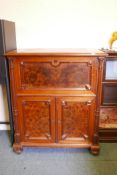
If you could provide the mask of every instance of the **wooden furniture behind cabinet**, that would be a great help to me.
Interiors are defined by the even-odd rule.
[[[93,154],[98,154],[99,150],[99,139],[98,135],[99,117],[99,110],[101,94],[100,88],[102,79],[102,65],[106,54],[100,51],[79,50],[73,49],[69,50],[34,50],[14,51],[6,53],[9,63],[10,76],[11,86],[12,102],[14,118],[14,131],[15,129],[14,138],[15,140],[13,146],[14,152],[20,153],[24,147],[64,147],[89,148]]]
[[[117,52],[113,51],[108,51],[107,49],[106,53],[108,54],[105,59],[104,64],[102,86],[102,94],[100,112],[100,140],[103,141],[109,142],[113,142],[117,141]]]

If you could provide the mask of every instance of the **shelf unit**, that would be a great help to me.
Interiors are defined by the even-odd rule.
[[[116,142],[117,140],[117,52],[108,52],[108,56],[106,58],[104,63],[102,87],[102,93],[100,111],[100,121],[99,125],[100,129],[100,141],[111,142]]]

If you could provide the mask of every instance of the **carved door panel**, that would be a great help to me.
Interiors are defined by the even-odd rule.
[[[57,98],[57,117],[58,135],[58,142],[61,143],[88,143],[92,142],[93,134],[94,130],[95,110],[95,97],[60,97],[62,98]]]
[[[18,97],[18,103],[19,119],[21,136],[22,141],[26,142],[31,141],[29,142],[47,143],[55,142],[55,99],[50,97]]]
[[[33,93],[36,92],[38,93],[38,90],[42,90],[49,89],[47,90],[60,89],[58,90],[66,89],[87,90],[91,90],[96,93],[97,75],[97,59],[96,59],[92,57],[60,57],[62,56],[56,57],[47,56],[41,57],[43,56],[38,56],[34,58],[32,57],[29,58],[25,57],[17,59],[16,62],[14,70],[16,72],[14,75],[19,77],[16,80],[16,88],[17,90],[22,92],[22,91],[26,93],[30,91],[31,93],[33,90]]]

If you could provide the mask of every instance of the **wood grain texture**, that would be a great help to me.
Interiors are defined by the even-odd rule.
[[[62,117],[63,115],[63,134],[62,138],[64,139],[75,137],[81,138],[85,139],[85,136],[88,137],[88,121],[89,113],[88,106],[82,103],[66,102],[67,103],[63,104]]]
[[[115,107],[111,107],[105,108],[103,106],[100,110],[100,126],[99,124],[100,128],[117,128],[117,108]]]
[[[20,123],[21,123],[20,127],[22,135],[22,141],[39,142],[47,142],[47,143],[56,141],[55,140],[55,101],[54,103],[55,99],[54,98],[44,97],[19,97],[18,102],[18,110],[21,111],[20,116]]]
[[[21,57],[21,56],[17,58],[17,59],[14,66],[14,72],[16,81],[16,85],[17,91],[23,91],[27,94],[27,91],[33,91],[33,94],[35,91],[42,90],[60,90],[67,89],[72,90],[76,89],[80,90],[91,90],[95,93],[96,93],[97,83],[96,81],[97,77],[97,69],[98,63],[97,59],[89,57],[61,57],[63,56],[57,57],[48,57],[50,56],[42,57],[40,56],[32,58],[33,57]]]
[[[32,89],[39,88],[80,88],[84,88],[85,84],[90,84],[90,69],[87,65],[87,63],[67,63],[63,63],[59,65],[54,66],[49,63],[24,63],[21,70],[21,86],[27,88],[34,88]]]
[[[61,97],[57,99],[58,109],[56,110],[61,112],[59,113],[57,113],[57,117],[58,129],[59,133],[58,134],[58,141],[61,143],[71,143],[69,142],[75,143],[84,142],[84,143],[88,141],[90,142],[92,140],[94,127],[94,121],[95,115],[94,117],[93,113],[95,106],[95,97]]]

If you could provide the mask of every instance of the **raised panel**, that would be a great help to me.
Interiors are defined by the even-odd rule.
[[[22,133],[22,140],[27,142],[29,141],[36,142],[40,142],[45,143],[45,142],[49,143],[50,142],[54,142],[55,138],[55,105],[54,98],[42,97],[19,97],[18,101],[19,113],[20,111],[19,118],[21,124],[20,128]]]
[[[33,60],[24,58],[22,60],[18,59],[17,64],[15,71],[18,72],[18,77],[19,75],[18,81],[16,81],[16,86],[18,90],[42,90],[46,88],[47,89],[75,89],[88,90],[93,89],[91,90],[96,91],[97,77],[97,64],[96,59],[92,58],[76,58],[78,57],[72,58],[54,58],[45,58],[37,57],[37,60],[34,62]]]
[[[90,69],[87,65],[86,63],[66,63],[62,63],[58,66],[53,66],[49,63],[24,63],[21,70],[21,83],[24,87],[31,88],[46,88],[44,87],[51,88],[83,88],[85,84],[90,84]]]
[[[100,112],[100,125],[99,123],[100,128],[117,128],[117,108],[115,107],[101,107]]]
[[[94,127],[95,109],[95,97],[63,97],[57,99],[58,109],[57,108],[58,126],[58,141],[61,143],[86,143],[91,141],[92,139],[92,135]]]

